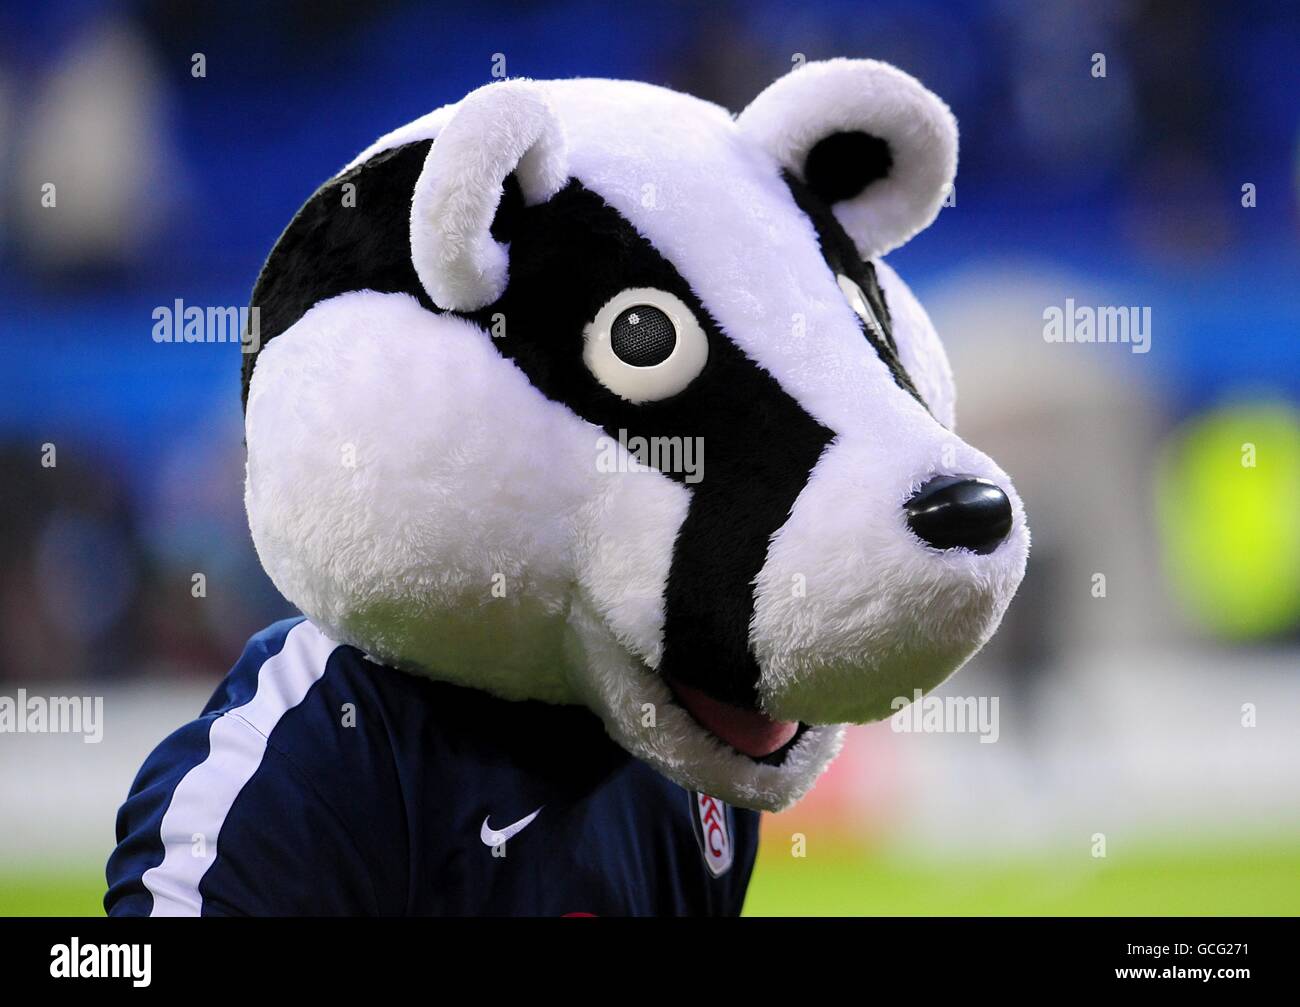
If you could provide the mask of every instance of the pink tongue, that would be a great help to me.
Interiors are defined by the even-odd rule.
[[[778,750],[793,738],[798,728],[797,722],[776,721],[760,711],[748,710],[714,699],[698,689],[673,680],[669,683],[680,702],[702,726],[743,754],[759,759]]]

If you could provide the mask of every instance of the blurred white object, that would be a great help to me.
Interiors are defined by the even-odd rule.
[[[109,267],[130,261],[159,224],[168,201],[169,188],[162,135],[162,92],[149,50],[135,30],[124,22],[109,20],[91,27],[71,45],[27,111],[17,161],[14,227],[21,246],[40,264],[48,268]],[[48,205],[52,183],[54,205]]]

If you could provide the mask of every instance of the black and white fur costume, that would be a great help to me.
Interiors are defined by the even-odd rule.
[[[780,810],[804,795],[838,752],[845,724],[888,716],[892,699],[936,686],[976,652],[995,630],[1024,572],[1029,538],[1022,507],[1004,472],[953,433],[953,384],[943,349],[922,307],[882,257],[932,222],[956,171],[957,127],[947,107],[907,74],[872,60],[808,63],[772,84],[741,114],[659,87],[615,80],[501,81],[386,135],[312,196],[278,242],[255,289],[263,349],[245,362],[248,515],[258,554],[276,586],[331,638],[356,645],[376,661],[507,697],[589,706],[621,746],[684,785],[751,809]],[[995,483],[1004,515],[990,542],[938,549],[910,530],[906,506],[918,489],[951,474]],[[703,479],[656,471],[603,471],[596,458],[622,430],[629,436],[703,438]],[[633,367],[611,352],[609,331],[618,311],[645,302],[677,320],[676,349],[658,368]],[[774,752],[746,755],[703,725],[711,708],[799,726]]]

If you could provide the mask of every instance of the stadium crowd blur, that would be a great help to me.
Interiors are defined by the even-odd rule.
[[[1298,557],[1296,402],[1300,402],[1300,329],[1295,294],[1300,13],[1293,4],[1111,2],[882,2],[644,4],[231,2],[219,5],[53,1],[0,4],[0,336],[7,363],[0,400],[0,679],[25,682],[160,675],[217,677],[251,633],[291,610],[261,573],[244,525],[237,345],[159,344],[150,337],[156,305],[245,305],[262,258],[311,189],[379,134],[490,80],[499,53],[510,76],[627,76],[665,84],[737,108],[802,57],[878,56],[915,74],[952,105],[963,131],[956,201],[923,238],[891,257],[953,341],[960,396],[989,430],[1023,425],[1026,412],[1001,407],[1033,400],[1044,428],[1060,418],[1050,394],[1085,395],[1129,388],[1110,429],[1076,428],[1055,440],[1072,454],[1023,455],[1025,493],[1036,535],[1034,565],[1000,644],[1027,679],[1052,665],[1053,565],[1064,564],[1073,519],[1032,489],[1076,467],[1090,470],[1100,507],[1121,506],[1140,516],[1130,541],[1150,550],[1153,580],[1129,605],[1168,595],[1182,631],[1227,642],[1295,643],[1300,617],[1300,587],[1283,571],[1263,574],[1281,603],[1263,625],[1197,620],[1197,610],[1220,610],[1212,595],[1179,602],[1179,555],[1201,544],[1180,501],[1198,492],[1196,446],[1231,435],[1237,404],[1262,416],[1292,467],[1276,490],[1293,492],[1262,548]],[[1115,303],[1153,306],[1153,351],[1140,356],[1123,347],[1046,347],[1036,330],[983,349],[963,344],[963,321],[998,317],[987,277],[995,266],[1009,295],[1033,301],[1029,314],[1096,288],[1114,292]],[[1056,385],[1017,367],[1054,350]],[[1018,480],[1017,452],[990,448]],[[1002,370],[983,372],[981,356],[1002,355]],[[57,206],[42,205],[43,185],[56,183]],[[1242,206],[1247,183],[1258,205]]]

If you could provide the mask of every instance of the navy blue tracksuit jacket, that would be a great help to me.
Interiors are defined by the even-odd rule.
[[[116,847],[107,866],[109,915],[561,915],[738,914],[757,849],[758,815],[675,785],[610,741],[596,715],[582,708],[500,700],[485,693],[413,676],[376,664],[352,647],[334,643],[306,619],[278,623],[254,637],[199,717],[165,739],[147,759],[118,815]]]

